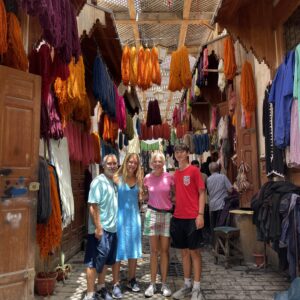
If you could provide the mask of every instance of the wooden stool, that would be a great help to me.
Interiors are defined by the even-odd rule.
[[[240,235],[240,229],[234,227],[225,226],[219,227],[214,228],[214,236],[215,242],[213,251],[215,264],[218,264],[218,258],[225,258],[225,268],[227,269],[229,265],[228,264],[229,260],[239,259],[241,264],[243,258],[242,251],[238,246],[236,242]]]

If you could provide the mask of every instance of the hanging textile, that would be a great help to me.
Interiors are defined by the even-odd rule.
[[[74,201],[72,188],[71,181],[71,175],[69,154],[67,138],[64,138],[59,141],[56,141],[52,139],[50,141],[50,146],[51,160],[55,167],[56,168],[59,181],[60,193],[62,204],[62,208],[63,228],[67,227],[74,219]]]
[[[232,38],[230,37],[226,37],[224,40],[224,73],[227,80],[232,80],[234,77],[236,73],[237,68],[235,58],[235,52]]]
[[[18,69],[24,71],[28,71],[28,61],[27,56],[25,52],[23,44],[22,37],[21,27],[19,21],[14,13],[9,12],[7,15],[7,50],[3,58],[3,64],[10,67]],[[1,20],[2,23],[6,20]],[[2,36],[2,31],[1,34]]]
[[[299,100],[298,103],[298,115],[300,112],[300,73],[300,44],[296,47],[295,52],[295,62],[294,73],[293,92],[293,96],[294,98]],[[300,125],[300,119],[299,121],[299,127]]]
[[[51,214],[49,220],[46,224],[37,224],[36,231],[36,239],[39,246],[40,252],[40,256],[45,259],[47,258],[49,254],[53,252],[60,247],[61,243],[62,233],[62,217],[60,207],[60,199],[58,190],[58,183],[56,179],[55,170],[52,166],[48,166],[50,181],[50,190],[51,208],[52,206]]]
[[[115,92],[116,114],[116,118],[118,125],[121,130],[124,130],[126,127],[126,111],[124,99],[123,97],[119,95],[117,87],[114,85]]]
[[[126,109],[126,130],[125,128],[124,133],[127,139],[129,140],[133,139],[134,135],[134,132],[133,121],[131,117],[128,113]]]
[[[0,40],[0,55],[4,54],[7,50],[7,16],[5,6],[3,0],[0,0],[0,21],[1,19],[0,26],[0,33],[1,31]]]
[[[181,66],[181,56],[179,50],[172,52],[171,59],[170,68],[170,72],[168,89],[171,91],[181,91],[182,87],[183,89],[182,83],[180,78]]]
[[[255,112],[257,100],[256,94],[255,83],[251,64],[247,61],[245,61],[243,65],[242,70],[240,86],[240,94],[241,102],[245,112],[245,115],[246,127],[249,128],[251,127],[251,123],[252,113]]]

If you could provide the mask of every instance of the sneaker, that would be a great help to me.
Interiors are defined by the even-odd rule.
[[[112,298],[117,299],[121,299],[123,297],[121,289],[119,285],[120,284],[115,284],[117,285],[114,285],[112,293]]]
[[[139,292],[140,290],[140,288],[135,278],[133,278],[130,280],[129,281],[127,285],[128,288],[134,292]]]
[[[157,290],[156,289],[156,285],[151,283],[147,289],[146,288],[145,294],[144,292],[145,297],[151,297],[155,294]]]
[[[183,299],[187,296],[191,294],[192,290],[192,286],[190,287],[189,287],[185,285],[184,286],[184,287],[174,293],[172,296],[174,299]]]
[[[202,298],[200,287],[198,290],[198,288],[194,288],[193,287],[192,292],[191,300],[201,300]]]
[[[97,290],[96,295],[99,299],[104,300],[112,300],[112,298],[108,291],[104,286],[103,288],[101,288],[98,292]]]
[[[167,284],[163,284],[161,288],[162,295],[165,297],[170,297],[172,293],[170,288],[169,288]]]
[[[88,297],[86,294],[83,300],[97,300],[97,297],[95,295],[91,297]]]

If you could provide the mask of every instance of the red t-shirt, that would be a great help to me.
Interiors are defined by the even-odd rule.
[[[175,196],[176,204],[175,208],[174,217],[182,219],[194,219],[198,216],[199,210],[199,189],[204,190],[205,186],[199,169],[196,167],[191,165],[183,170],[176,170],[174,175],[175,191]]]

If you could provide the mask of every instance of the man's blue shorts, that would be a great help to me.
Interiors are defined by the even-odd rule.
[[[87,243],[84,260],[86,267],[91,268],[96,268],[97,273],[101,273],[103,269],[104,265],[112,265],[116,262],[117,242],[117,234],[108,232],[103,229],[103,235],[99,241],[94,234],[88,234],[88,238]]]

